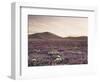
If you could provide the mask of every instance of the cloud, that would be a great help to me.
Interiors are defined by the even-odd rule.
[[[49,31],[47,32],[55,33],[55,34],[63,37],[72,36],[87,36],[88,30],[88,18],[78,17],[69,17],[65,16],[67,17],[59,16],[43,16],[33,15],[29,15],[28,18],[29,22],[28,20],[28,27],[29,31],[28,32],[29,34],[33,34],[39,32],[44,32]]]

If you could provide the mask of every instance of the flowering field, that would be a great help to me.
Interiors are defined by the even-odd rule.
[[[69,65],[84,64],[88,64],[88,54],[86,53],[88,53],[87,49],[88,51],[87,47],[88,49],[88,41],[86,36],[74,37],[70,37],[62,38],[52,35],[51,37],[51,34],[45,33],[44,34],[40,34],[39,36],[39,34],[35,35],[29,35],[28,40],[28,66],[41,66],[56,65]]]

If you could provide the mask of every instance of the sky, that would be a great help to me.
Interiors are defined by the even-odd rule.
[[[28,15],[28,34],[40,33],[45,32],[50,32],[62,37],[67,37],[72,36],[76,37],[79,36],[87,36],[88,32],[88,18],[86,17],[75,17],[61,16],[47,16],[43,15],[45,16],[39,15]]]

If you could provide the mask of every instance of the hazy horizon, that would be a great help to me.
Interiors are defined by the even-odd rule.
[[[59,37],[65,38],[68,37],[88,37],[86,36],[65,36],[65,37],[57,35],[58,34],[51,33],[53,34],[58,36]],[[29,35],[41,33],[41,34],[46,32],[39,32],[37,33],[27,34]],[[52,32],[48,32],[50,33]]]
[[[61,37],[70,37],[74,36],[72,37],[83,36],[87,36],[88,32],[88,18],[84,17],[85,18],[81,17],[65,17],[61,16],[63,17],[59,16],[61,17],[57,16],[45,16],[33,15],[29,15],[28,18],[28,34],[32,34],[45,32],[49,32],[57,35]]]

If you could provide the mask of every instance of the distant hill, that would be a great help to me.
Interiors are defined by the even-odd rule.
[[[86,36],[80,36],[76,37],[65,37],[65,39],[72,39],[70,40],[74,39],[75,41],[75,39],[80,40],[87,40],[89,38]]]
[[[44,32],[40,33],[37,33],[29,35],[28,34],[28,38],[37,39],[62,39],[62,37],[61,37],[49,32]]]
[[[63,38],[55,34],[48,32],[43,32],[41,33],[37,33],[28,35],[28,38],[31,39],[72,39],[83,40],[87,40],[87,36],[83,36],[75,37],[65,37]]]

